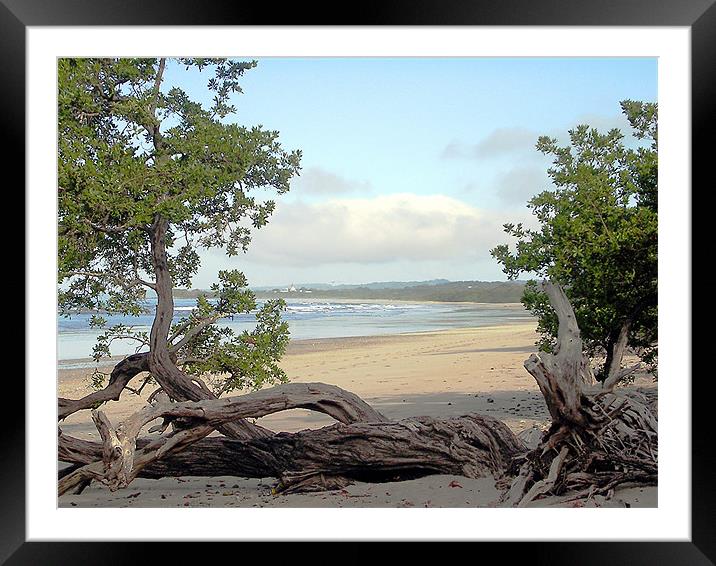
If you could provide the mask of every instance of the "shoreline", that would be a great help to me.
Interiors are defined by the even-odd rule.
[[[486,329],[525,327],[536,327],[536,323],[526,319],[481,326],[456,327],[393,333],[356,335],[352,336],[305,338],[291,338],[287,347],[286,355],[306,349],[307,345],[317,346],[322,350],[329,350],[343,344],[358,341],[365,343],[373,343],[378,341],[409,336],[438,334]],[[96,366],[94,362],[91,357],[71,358],[56,361],[58,371],[64,370],[85,369]],[[129,354],[124,355],[117,355],[106,358],[97,363],[97,367],[110,367],[115,365]],[[522,305],[518,303],[506,303],[502,305]]]

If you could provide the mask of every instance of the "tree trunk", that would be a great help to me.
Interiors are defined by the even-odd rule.
[[[595,386],[588,359],[584,356],[579,330],[573,310],[563,290],[550,282],[544,282],[544,288],[560,322],[555,353],[533,354],[524,364],[528,372],[535,378],[548,406],[552,420],[551,426],[542,439],[539,446],[525,457],[511,486],[503,499],[505,505],[525,505],[545,494],[559,494],[569,490],[579,490],[581,495],[590,496],[597,493],[607,493],[617,485],[628,482],[655,484],[657,480],[657,418],[649,405],[635,396],[613,391],[619,380],[631,370],[617,370],[610,367],[608,379],[601,385]],[[627,325],[618,341],[619,358],[626,344]]]
[[[148,360],[149,370],[163,390],[172,398],[179,401],[199,401],[217,398],[201,381],[191,378],[177,367],[169,351],[168,337],[174,312],[173,293],[173,281],[169,269],[166,250],[166,237],[169,225],[167,220],[157,213],[151,229],[151,246],[152,258],[155,274],[155,282],[157,297],[157,304],[155,316],[150,333],[150,348]],[[225,423],[219,430],[230,438],[245,439],[270,436],[271,432],[242,419],[235,422]]]

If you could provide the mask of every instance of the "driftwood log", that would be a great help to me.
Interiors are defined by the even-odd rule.
[[[385,481],[411,478],[440,473],[479,477],[491,474],[501,474],[514,456],[524,449],[499,420],[471,415],[449,419],[423,417],[388,423],[369,423],[341,424],[295,433],[280,433],[268,438],[243,441],[219,437],[204,438],[183,450],[153,461],[138,472],[139,477],[151,478],[193,476],[275,477],[280,479],[278,490],[288,492],[341,486],[350,480]],[[60,440],[60,457],[65,461],[91,463],[103,457],[102,444],[62,436]],[[150,441],[143,439],[136,444],[140,450]]]
[[[136,476],[153,477],[191,475],[231,475],[245,477],[276,477],[280,479],[278,490],[291,491],[334,488],[356,479],[379,481],[411,478],[434,473],[448,473],[474,477],[501,475],[515,456],[524,452],[525,448],[504,423],[494,418],[472,415],[452,419],[414,418],[392,423],[354,394],[328,384],[288,384],[237,397],[196,402],[170,403],[165,399],[136,413],[115,429],[101,411],[93,411],[93,418],[103,440],[102,444],[83,441],[59,434],[59,452],[61,460],[82,465],[59,479],[59,494],[80,490],[91,480],[100,481],[113,490],[127,486]],[[337,425],[292,434],[284,433],[247,440],[230,439],[225,437],[204,438],[221,424],[240,418],[257,417],[292,408],[306,408],[327,414],[339,421]],[[142,426],[160,418],[164,421],[156,428],[165,432],[173,419],[183,419],[182,427],[155,438],[137,439]]]

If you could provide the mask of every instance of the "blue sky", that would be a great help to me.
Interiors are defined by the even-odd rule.
[[[277,198],[277,209],[270,223],[256,234],[247,254],[230,259],[217,250],[202,252],[203,264],[193,286],[208,287],[219,269],[242,268],[252,285],[281,285],[304,282],[355,283],[386,280],[459,279],[505,280],[500,268],[489,255],[489,248],[506,241],[501,232],[503,222],[532,220],[524,204],[533,195],[550,187],[545,171],[550,162],[533,148],[539,134],[565,138],[568,129],[584,122],[605,130],[614,127],[628,129],[617,103],[626,98],[657,101],[657,59],[510,58],[264,58],[243,77],[241,94],[235,100],[239,113],[230,119],[279,131],[284,148],[303,150],[302,175],[293,182],[290,192]],[[209,102],[205,87],[208,73],[187,73],[182,66],[169,66],[165,84],[182,86],[192,97]]]

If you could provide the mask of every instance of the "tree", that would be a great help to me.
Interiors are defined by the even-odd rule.
[[[266,383],[286,381],[277,363],[288,342],[288,326],[280,319],[283,301],[267,301],[257,312],[256,330],[237,334],[216,324],[222,317],[252,311],[258,306],[242,272],[221,270],[212,289],[218,296],[214,302],[200,297],[190,315],[174,323],[173,286],[189,286],[201,262],[196,248],[221,247],[231,256],[247,249],[253,229],[263,228],[274,208],[274,200],[257,198],[259,189],[279,194],[289,190],[289,180],[299,172],[300,152],[283,150],[277,132],[258,127],[247,128],[225,120],[235,111],[230,98],[241,92],[239,78],[256,63],[217,59],[183,59],[171,61],[163,59],[62,59],[58,62],[59,130],[58,176],[59,308],[64,315],[86,308],[96,312],[91,324],[104,330],[95,348],[95,359],[109,355],[111,342],[120,338],[134,340],[149,351],[126,359],[114,368],[109,383],[123,387],[138,373],[145,370],[175,400],[199,400],[246,386],[258,388]],[[207,88],[214,102],[208,109],[190,98],[180,87],[164,82],[168,64],[210,74]],[[157,294],[157,308],[149,335],[122,325],[107,328],[103,313],[140,314],[147,291]],[[208,372],[226,376],[213,393],[200,377]],[[88,405],[60,401],[61,416]],[[87,401],[93,406],[108,399],[106,395],[96,395]]]
[[[542,285],[530,280],[523,293],[523,302],[538,318],[540,355],[534,354],[523,364],[536,381],[547,404],[552,422],[536,449],[526,454],[503,500],[508,505],[525,505],[546,493],[577,492],[587,496],[608,492],[621,483],[655,483],[657,479],[657,421],[655,404],[641,394],[614,388],[636,368],[620,367],[627,344],[638,349],[642,359],[655,364],[657,328],[657,104],[624,101],[620,104],[634,131],[634,138],[648,142],[635,148],[626,147],[623,134],[615,128],[604,134],[583,124],[570,131],[570,146],[560,146],[555,138],[541,137],[536,148],[555,159],[548,172],[556,189],[542,192],[529,202],[541,227],[534,231],[521,225],[505,224],[505,232],[518,239],[514,253],[504,244],[491,251],[511,279],[528,272],[544,278]],[[594,372],[590,358],[604,352],[605,363]]]
[[[634,137],[644,143],[637,147],[628,147],[621,132],[615,128],[604,135],[584,124],[569,131],[570,146],[560,146],[555,138],[540,137],[536,149],[555,158],[548,172],[555,187],[532,198],[529,204],[541,226],[536,230],[527,229],[521,224],[505,224],[505,232],[518,240],[514,252],[505,244],[496,247],[490,252],[502,265],[504,271],[511,280],[526,272],[562,284],[576,314],[586,351],[590,355],[605,354],[606,360],[597,372],[597,379],[604,380],[620,371],[623,353],[627,345],[637,349],[641,357],[655,370],[657,329],[657,107],[655,103],[626,101],[620,104],[633,130]],[[557,334],[557,319],[544,292],[532,280],[525,288],[522,301],[538,318],[538,329],[542,336],[539,344],[542,351],[551,351]]]

